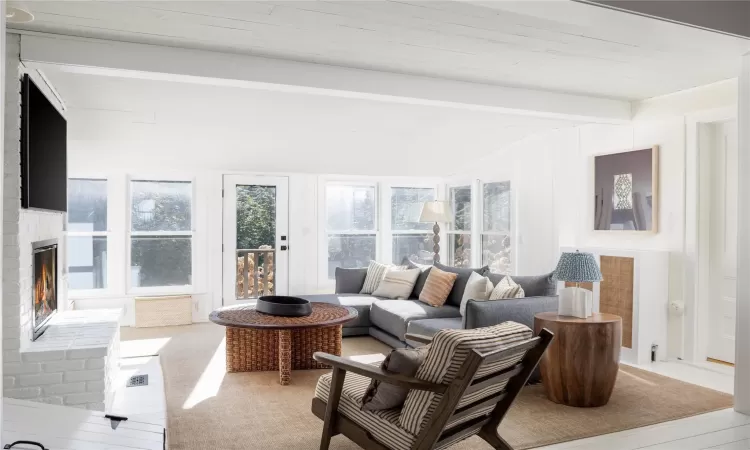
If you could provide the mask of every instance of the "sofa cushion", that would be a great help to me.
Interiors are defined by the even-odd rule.
[[[417,300],[385,300],[373,302],[370,311],[370,319],[372,324],[403,341],[410,321],[419,319],[436,318],[460,317],[459,309],[455,306],[445,305],[441,307],[432,307]]]
[[[526,297],[549,296],[553,296],[557,295],[557,282],[553,275],[552,271],[551,273],[535,276],[513,276],[514,281],[523,288]],[[493,285],[497,285],[506,275],[502,274],[489,273],[488,276]]]
[[[374,296],[395,299],[407,299],[411,295],[415,283],[421,271],[417,269],[394,270],[392,269],[387,271],[383,279],[380,283],[378,287],[373,293]]]
[[[382,299],[370,295],[356,294],[315,294],[313,295],[300,295],[299,297],[312,302],[319,302],[351,307],[358,311],[358,315],[356,319],[344,324],[344,328],[367,327],[371,327],[370,316],[370,306],[375,302]]]
[[[451,292],[457,278],[457,274],[440,270],[439,268],[433,267],[430,272],[424,287],[419,297],[419,301],[426,303],[434,307],[440,307],[444,305]]]
[[[336,283],[335,292],[338,294],[359,294],[362,288],[367,274],[367,268],[346,268],[336,267],[335,272],[335,279]]]
[[[485,275],[489,270],[488,265],[480,268],[459,268],[447,266],[440,263],[435,263],[434,266],[444,271],[454,273],[458,275],[446,302],[445,304],[460,307],[461,302],[466,285],[472,272],[476,272],[480,275]]]
[[[463,323],[462,318],[458,317],[454,318],[442,318],[430,319],[412,320],[407,327],[407,332],[410,334],[415,334],[430,337],[434,336],[434,334],[443,329],[463,329]],[[408,340],[405,342],[412,347],[418,347],[426,345],[424,344]]]
[[[409,269],[419,268],[421,272],[416,281],[411,296],[408,298],[414,299],[418,299],[431,270],[431,266],[419,264],[417,264],[408,259],[409,258],[405,256],[401,264]]]

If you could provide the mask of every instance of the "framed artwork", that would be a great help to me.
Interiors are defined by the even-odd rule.
[[[623,231],[656,233],[658,229],[658,145],[654,147],[611,154],[594,156],[594,229],[598,231]]]

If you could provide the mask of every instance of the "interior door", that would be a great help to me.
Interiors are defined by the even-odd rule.
[[[715,132],[716,142],[713,163],[711,218],[710,229],[711,242],[710,261],[711,270],[710,329],[707,357],[711,359],[734,364],[735,356],[737,258],[738,184],[738,139],[736,121],[718,124]]]
[[[224,200],[223,211],[223,305],[229,305],[253,301],[263,295],[287,295],[288,286],[288,179],[284,177],[225,175],[223,190]]]

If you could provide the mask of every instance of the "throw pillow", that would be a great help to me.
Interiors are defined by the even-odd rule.
[[[490,300],[521,298],[525,296],[523,288],[519,285],[509,276],[505,276],[493,290],[488,300]]]
[[[420,301],[435,307],[439,307],[444,304],[449,296],[458,276],[457,274],[443,271],[434,265],[428,276],[423,289],[419,297]]]
[[[465,288],[471,273],[475,272],[481,275],[486,275],[489,271],[488,265],[480,268],[459,268],[447,266],[440,263],[435,263],[434,267],[438,268],[446,272],[454,273],[458,275],[453,288],[446,302],[447,304],[460,307],[461,302]]]
[[[367,268],[346,268],[336,267],[335,272],[335,280],[336,284],[335,289],[335,293],[340,294],[353,294],[360,293],[364,283],[367,273]]]
[[[376,290],[372,293],[374,296],[392,299],[407,299],[411,294],[415,283],[422,270],[418,269],[413,269],[399,270],[390,269],[386,273]]]
[[[489,299],[494,287],[489,278],[478,274],[476,272],[472,272],[467,283],[460,305],[460,312],[461,316],[465,316],[466,305],[469,299],[470,300],[484,301]]]
[[[430,271],[432,266],[420,264],[415,263],[408,259],[408,256],[403,258],[402,265],[410,269],[419,268],[421,272],[416,282],[412,293],[410,298],[418,299],[420,295]]]
[[[371,260],[367,270],[367,274],[360,293],[363,294],[371,294],[375,291],[390,267],[388,264],[382,264]]]
[[[381,382],[377,380],[372,380],[365,394],[362,399],[362,409],[370,411],[388,409],[399,407],[403,405],[409,393],[409,389],[391,384]],[[388,355],[381,365],[381,369],[387,372],[406,376],[413,377],[426,357],[429,349],[429,345],[413,349],[395,349]]]

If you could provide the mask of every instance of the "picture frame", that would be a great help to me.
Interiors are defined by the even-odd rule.
[[[596,232],[642,233],[653,234],[658,233],[659,201],[659,145],[650,147],[595,155],[593,159],[593,196],[594,204],[593,227]]]

